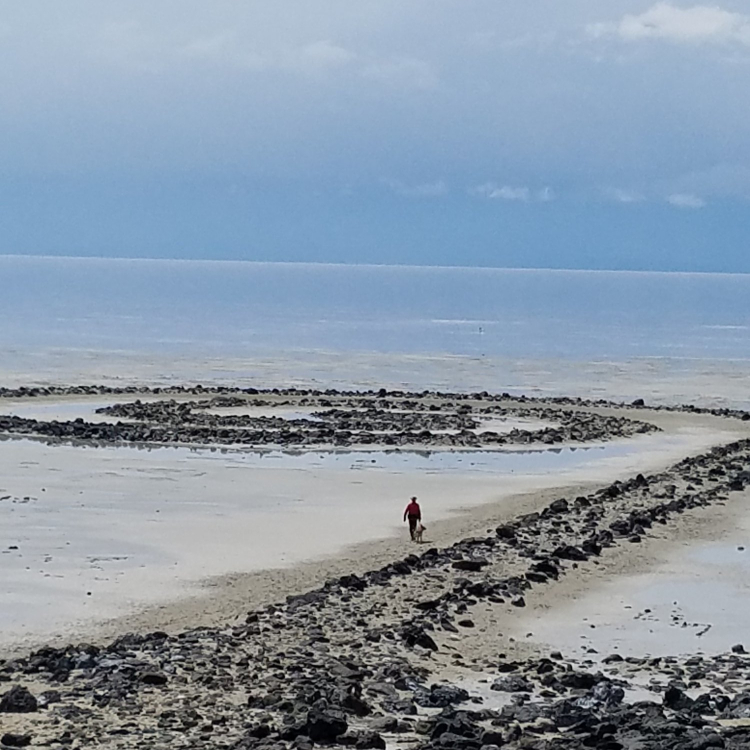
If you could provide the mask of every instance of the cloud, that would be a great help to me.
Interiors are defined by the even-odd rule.
[[[428,90],[437,89],[439,82],[439,78],[431,65],[425,61],[411,58],[380,59],[365,66],[362,72],[363,77],[391,87],[409,89]]]
[[[354,60],[356,56],[348,50],[327,40],[321,40],[304,46],[301,51],[301,58],[306,62],[317,67],[329,68],[344,65]]]
[[[363,78],[389,88],[411,90],[429,90],[437,88],[439,81],[437,74],[428,62],[419,59],[372,54],[359,54],[329,39],[323,39],[293,46],[272,46],[268,44],[249,46],[245,40],[228,32],[194,39],[179,50],[179,56],[203,63],[221,64],[247,70],[260,71],[284,70],[302,73],[319,73],[349,67]]]
[[[392,191],[398,195],[408,197],[438,197],[448,194],[448,186],[443,180],[413,185],[408,185],[398,180],[385,180],[384,182]]]
[[[645,200],[645,196],[637,191],[628,190],[617,188],[607,188],[604,192],[606,198],[611,201],[623,204],[630,204],[642,202]]]
[[[551,188],[547,186],[536,192],[535,197],[537,201],[542,202],[549,202],[555,199],[556,197],[555,193]]]
[[[325,39],[314,41],[293,47],[287,46],[274,49],[250,49],[231,33],[222,33],[195,39],[178,49],[178,56],[204,63],[223,64],[243,69],[259,71],[268,70],[289,70],[301,72],[315,72],[341,67],[356,61],[357,55],[342,46]]]
[[[538,202],[549,202],[555,199],[554,191],[549,187],[545,187],[541,189],[534,191],[528,187],[504,185],[500,186],[493,182],[488,182],[469,189],[469,194],[486,199],[525,202],[535,201]]]
[[[673,206],[678,208],[689,209],[700,209],[706,207],[706,201],[700,197],[693,194],[681,193],[676,193],[667,197],[667,202]]]
[[[717,6],[697,5],[690,7],[680,7],[667,2],[660,2],[639,15],[630,14],[623,16],[619,22],[590,24],[585,28],[589,36],[595,38],[615,36],[625,42],[637,42],[643,40],[664,40],[677,43],[724,43],[737,42],[750,45],[750,17],[725,10]]]
[[[684,194],[691,194],[716,198],[750,198],[750,166],[735,162],[720,162],[706,169],[696,170],[665,180],[659,181],[655,187],[661,195]]]
[[[526,202],[530,200],[531,194],[529,188],[525,187],[499,186],[493,182],[489,182],[478,186],[470,190],[471,194],[489,199],[498,199],[512,201],[522,201]]]

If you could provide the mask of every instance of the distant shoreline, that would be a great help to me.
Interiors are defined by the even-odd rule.
[[[652,276],[693,276],[700,277],[723,276],[749,276],[749,271],[692,271],[676,269],[668,270],[654,270],[622,268],[513,267],[409,264],[348,263],[313,261],[263,260],[240,258],[189,258],[167,257],[72,255],[38,255],[5,253],[0,255],[0,259],[59,260],[89,261],[140,262],[159,264],[166,263],[222,264],[236,264],[264,266],[357,269],[386,269],[390,268],[408,270],[445,271],[532,273],[591,274],[620,274]]]

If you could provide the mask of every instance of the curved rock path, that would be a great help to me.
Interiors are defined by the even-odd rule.
[[[153,395],[164,395],[163,389],[137,391],[150,400],[130,400],[97,409],[109,421],[95,422],[80,418],[68,420],[40,420],[12,415],[0,416],[0,436],[39,436],[56,440],[83,442],[207,445],[231,445],[245,447],[343,448],[361,446],[487,449],[510,445],[581,443],[625,438],[658,430],[652,423],[617,414],[602,414],[577,408],[561,400],[518,400],[506,395],[475,394],[411,393],[384,390],[366,393],[296,389],[260,391],[253,389],[212,389],[210,398],[200,398],[207,389],[170,389],[171,398],[154,400]],[[0,398],[29,398],[82,395],[80,388],[0,391]],[[537,428],[498,431],[487,426],[509,417],[537,421],[544,425]],[[304,413],[290,418],[256,412],[291,410]],[[123,393],[105,389],[95,395],[136,395],[130,388]],[[257,413],[216,414],[221,409],[242,409]]]
[[[658,672],[670,680],[658,700],[630,704],[622,700],[632,674],[592,672],[558,655],[505,658],[496,648],[468,658],[461,651],[461,633],[473,630],[475,608],[491,606],[506,618],[582,567],[594,565],[613,548],[637,544],[684,513],[745,496],[750,479],[750,439],[743,439],[682,461],[666,471],[648,476],[639,475],[587,495],[559,498],[542,510],[443,549],[427,549],[362,575],[345,575],[309,592],[247,614],[231,626],[195,629],[180,633],[128,634],[104,647],[82,644],[60,649],[45,648],[25,658],[0,663],[0,722],[5,746],[136,748],[308,748],[313,746],[455,748],[669,748],[750,747],[750,693],[746,692],[749,663],[743,649],[715,660],[626,663],[631,671]],[[441,674],[458,665],[494,679],[496,692],[509,696],[505,708],[485,709],[461,687],[438,681]],[[696,699],[685,694],[690,684],[706,690]]]

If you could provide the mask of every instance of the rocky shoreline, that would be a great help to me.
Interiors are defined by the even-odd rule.
[[[750,748],[750,661],[739,644],[732,653],[713,658],[623,659],[616,655],[586,664],[553,653],[528,657],[491,650],[483,657],[466,657],[461,650],[461,634],[474,630],[477,607],[489,607],[510,617],[562,579],[597,563],[614,549],[637,544],[684,513],[729,501],[750,486],[750,440],[744,439],[683,460],[658,475],[639,475],[586,495],[558,498],[544,509],[442,549],[414,547],[415,553],[362,575],[345,575],[304,594],[247,614],[233,624],[178,633],[127,634],[106,646],[83,644],[43,649],[23,658],[0,663],[0,722],[5,746],[140,748],[300,748],[322,745],[362,748],[530,748]],[[498,698],[498,706],[485,706],[472,688],[440,679],[449,670],[486,680]],[[631,690],[646,685],[650,700],[632,700]]]

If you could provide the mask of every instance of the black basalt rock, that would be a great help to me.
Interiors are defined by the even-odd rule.
[[[422,689],[416,691],[414,695],[414,700],[417,705],[427,708],[445,708],[449,706],[467,701],[469,698],[469,694],[466,690],[450,685],[441,685],[435,684],[430,687],[429,691]]]
[[[32,738],[30,734],[6,733],[0,737],[0,742],[3,747],[16,748],[20,748],[27,747],[31,744]]]
[[[345,715],[341,712],[332,710],[324,710],[314,709],[308,712],[306,726],[306,733],[313,742],[320,743],[327,743],[335,741],[338,737],[346,733],[348,725]]]
[[[402,629],[402,637],[406,644],[411,647],[418,646],[433,651],[438,651],[437,645],[433,639],[421,626],[415,624],[411,624]]]
[[[16,685],[0,697],[0,712],[11,713],[29,713],[38,711],[38,703],[36,699],[26,687]]]

